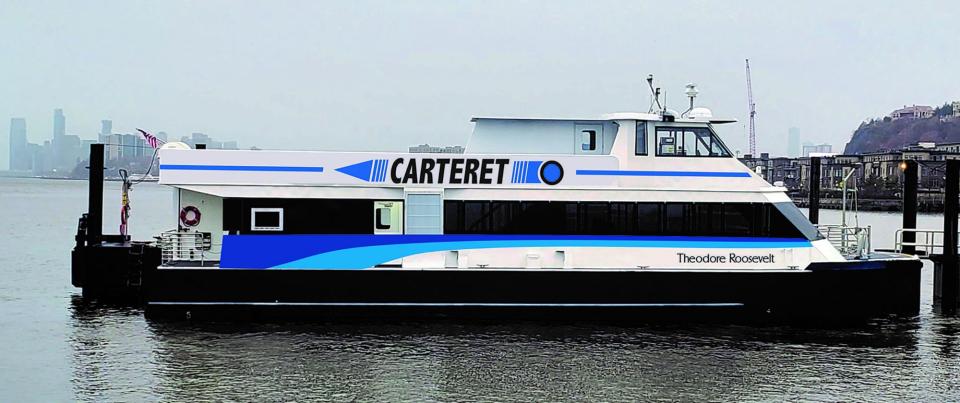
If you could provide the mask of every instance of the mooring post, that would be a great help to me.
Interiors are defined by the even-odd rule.
[[[918,168],[918,161],[908,160],[903,162],[903,173],[904,177],[902,193],[902,230],[901,237],[902,244],[901,253],[912,254],[916,252],[915,242],[916,238],[916,233],[910,230],[916,230],[917,216]]]
[[[810,157],[810,178],[809,201],[809,209],[808,217],[811,223],[815,224],[819,223],[820,192],[821,172],[821,162],[819,157]]]
[[[955,314],[960,303],[960,270],[958,256],[958,215],[960,211],[960,160],[946,160],[945,191],[944,195],[943,254],[940,264],[935,266],[934,291],[934,302],[939,305],[941,313]]]
[[[104,178],[104,144],[90,144],[88,191],[87,234],[87,245],[96,245],[100,243],[102,239],[103,186]]]

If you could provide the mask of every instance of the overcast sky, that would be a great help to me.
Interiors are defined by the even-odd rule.
[[[731,149],[745,150],[746,97],[744,59],[750,57],[758,112],[758,150],[783,155],[788,127],[799,127],[804,141],[832,143],[837,151],[863,119],[882,115],[905,104],[938,104],[960,98],[960,2],[848,1],[652,1],[648,2],[556,1],[509,2],[423,1],[72,1],[3,0],[0,9],[0,118],[26,117],[30,141],[39,142],[52,136],[52,109],[65,109],[68,133],[94,139],[101,119],[113,119],[115,132],[128,132],[138,127],[178,136],[196,132],[263,148],[401,150],[414,143],[463,144],[472,128],[468,118],[479,115],[591,117],[612,111],[647,110],[649,97],[644,79],[651,72],[666,91],[669,106],[683,110],[683,84],[696,82],[702,93],[697,103],[741,122],[719,128]],[[8,127],[0,131],[0,168],[7,166]]]

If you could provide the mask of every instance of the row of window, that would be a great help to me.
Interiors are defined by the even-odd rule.
[[[665,156],[730,157],[731,155],[720,139],[707,127],[656,127],[656,156]],[[635,155],[647,155],[647,122],[637,122]]]
[[[461,201],[447,200],[444,204],[444,233],[453,234],[579,234],[602,235],[664,235],[809,238],[816,236],[816,231],[790,203],[784,206],[764,203],[664,203],[630,202]]]
[[[816,239],[817,231],[792,203],[694,203],[538,201],[477,201],[445,200],[442,205],[443,215],[442,232],[448,234],[521,234],[658,235],[807,238]],[[411,202],[407,207],[400,201],[379,202],[358,199],[224,199],[224,230],[236,234],[277,232],[291,234],[440,233],[439,217],[429,211],[440,211],[437,204]],[[405,217],[430,219],[418,225],[403,222]]]
[[[374,234],[374,201],[362,199],[246,199],[226,198],[223,203],[223,222],[224,230],[234,234],[269,233],[300,234]]]

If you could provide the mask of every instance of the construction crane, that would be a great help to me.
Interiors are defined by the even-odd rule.
[[[755,120],[756,110],[752,90],[751,77],[749,59],[746,59],[746,79],[748,103],[749,121],[748,136],[749,134],[749,152],[752,156],[756,157],[756,143]]]

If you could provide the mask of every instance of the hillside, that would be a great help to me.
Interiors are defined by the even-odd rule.
[[[934,117],[923,119],[916,119],[906,118],[894,120],[889,118],[875,119],[863,123],[857,128],[852,137],[845,147],[844,154],[856,154],[899,149],[904,146],[921,142],[934,142],[939,143],[960,142],[960,118],[947,118],[942,120],[940,116],[947,116],[948,114],[944,107],[940,107]]]

